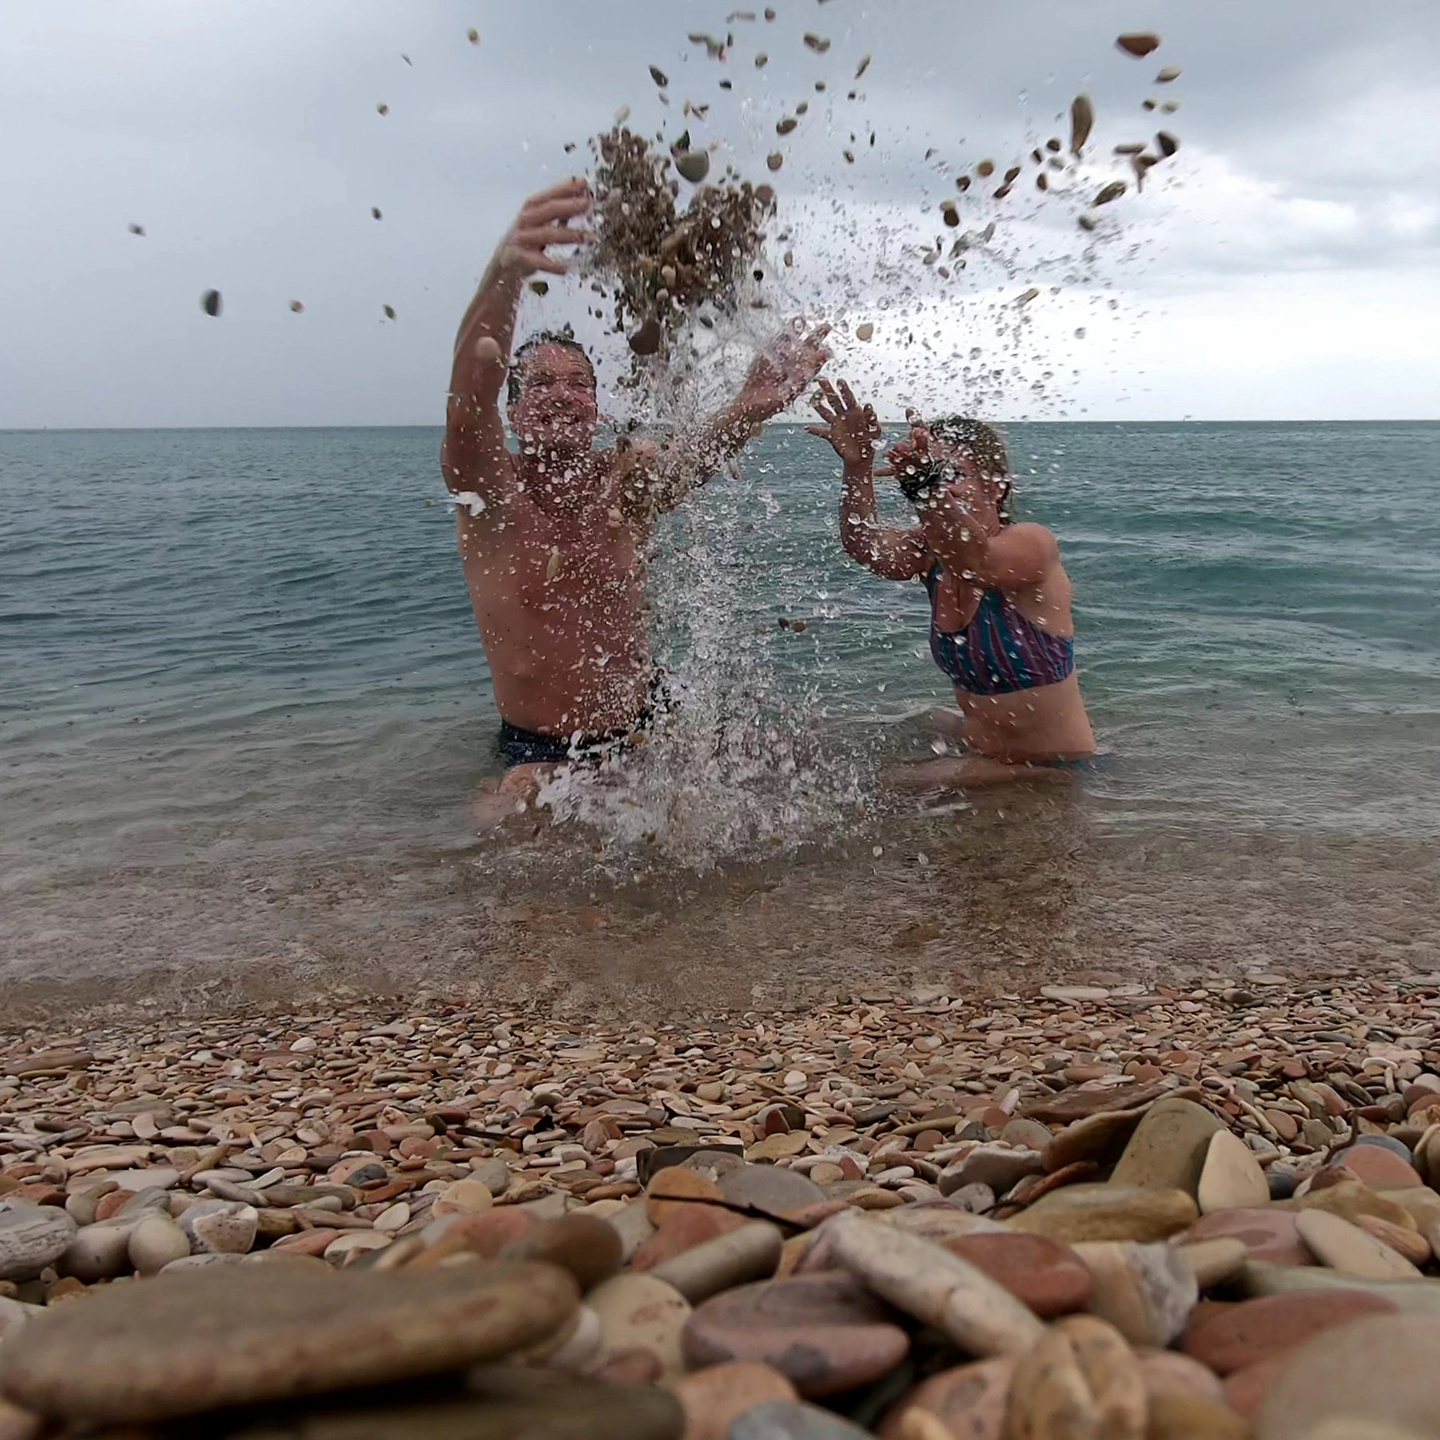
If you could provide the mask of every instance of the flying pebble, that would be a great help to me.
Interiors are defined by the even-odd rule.
[[[136,236],[144,237],[146,232],[143,226],[132,222],[127,227],[129,233]]]
[[[210,289],[203,293],[200,300],[201,307],[204,313],[214,319],[220,316],[222,308],[222,297],[218,290]]]
[[[661,326],[654,318],[645,321],[638,330],[628,337],[628,344],[635,354],[643,356],[653,355],[659,350],[662,338]]]
[[[676,169],[686,180],[693,184],[698,184],[706,178],[710,167],[710,158],[707,152],[700,150],[686,150],[675,158]]]
[[[941,212],[944,223],[950,227],[957,227],[960,222],[960,216],[954,201],[948,200],[941,203]]]
[[[1130,32],[1119,36],[1115,42],[1118,48],[1137,58],[1143,58],[1154,52],[1161,44],[1161,37],[1152,32]]]
[[[1083,93],[1076,96],[1071,105],[1071,138],[1070,145],[1071,153],[1079,156],[1093,128],[1095,116],[1093,104],[1088,94]]]
[[[993,160],[985,159],[978,163],[975,168],[977,174],[983,177],[988,177],[994,173],[995,167]]]
[[[787,116],[781,119],[776,125],[776,133],[783,136],[793,132],[798,127],[798,120],[793,117]]]
[[[292,299],[289,303],[289,309],[294,313],[298,314],[303,312],[304,308],[304,303],[297,299]]]
[[[386,318],[392,321],[396,320],[396,310],[388,303],[382,306]]]
[[[532,292],[538,296],[543,296],[548,294],[549,288],[548,282],[542,279],[536,279],[529,282],[529,287]]]
[[[667,75],[654,64],[649,66],[649,72],[655,84],[662,89],[668,86],[669,82]]]
[[[1168,131],[1161,131],[1156,136],[1156,145],[1166,159],[1178,152],[1180,145],[1178,138]]]
[[[773,172],[779,170],[783,164],[783,155],[779,152],[773,152],[767,158],[766,162],[768,169]]]
[[[830,39],[808,32],[803,35],[804,44],[813,51],[819,54],[823,54],[827,52],[831,44]]]
[[[875,328],[873,322],[863,322],[856,326],[855,334],[858,341],[869,341],[873,336]]]
[[[1029,303],[1039,296],[1041,292],[1039,288],[1031,287],[1017,297],[1016,306],[1023,306]]]
[[[371,209],[372,218],[378,221],[382,219],[382,211],[377,207],[372,206]]]
[[[1123,196],[1127,190],[1127,186],[1124,181],[1116,180],[1108,183],[1097,193],[1092,202],[1093,207],[1103,206]]]
[[[754,59],[754,64],[757,69],[762,68],[768,63],[768,55],[763,52],[758,52]]]
[[[854,76],[855,80],[861,78],[869,67],[872,57],[867,53],[860,61]]]
[[[1179,78],[1182,73],[1180,67],[1168,66],[1161,69],[1155,78],[1155,83],[1170,83]]]
[[[389,107],[387,103],[383,102],[377,102],[376,106],[376,110],[379,115],[384,116],[388,115],[389,111]]]
[[[467,40],[473,45],[478,45],[480,38],[478,30],[472,27],[467,30]]]

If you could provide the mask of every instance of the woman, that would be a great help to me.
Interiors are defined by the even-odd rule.
[[[875,447],[882,433],[872,407],[859,405],[847,384],[823,381],[812,405],[826,425],[808,429],[829,442],[845,464],[840,537],[847,553],[878,575],[895,580],[923,579],[931,599],[930,653],[955,686],[966,754],[902,767],[892,780],[902,788],[921,791],[1001,782],[1083,762],[1095,754],[1095,742],[1074,669],[1071,587],[1051,531],[1035,523],[1014,523],[1010,511],[1012,485],[1004,444],[990,426],[957,417],[925,426],[912,413],[910,438],[890,448],[888,469],[918,512],[919,523],[908,530],[886,528],[878,522],[873,484]]]

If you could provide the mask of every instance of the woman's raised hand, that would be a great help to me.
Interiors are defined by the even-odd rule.
[[[886,452],[887,465],[876,472],[877,476],[891,476],[916,472],[931,463],[933,458],[930,433],[915,410],[907,410],[906,418],[910,428],[909,438],[898,441]]]
[[[846,467],[869,467],[873,462],[877,441],[881,438],[882,430],[872,406],[859,404],[847,383],[841,379],[836,385],[825,379],[818,381],[819,393],[811,401],[812,408],[826,424],[806,427],[808,432],[826,440],[837,453]]]

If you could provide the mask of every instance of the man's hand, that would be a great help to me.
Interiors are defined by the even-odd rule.
[[[876,443],[881,435],[881,427],[871,405],[860,405],[847,383],[842,380],[838,382],[838,389],[827,380],[819,380],[820,394],[811,401],[812,407],[826,425],[805,427],[810,433],[828,441],[847,468],[869,468],[873,463]]]
[[[493,271],[515,280],[524,279],[538,271],[561,275],[568,272],[567,264],[546,254],[547,246],[558,244],[575,245],[590,238],[588,231],[570,228],[569,222],[589,212],[592,204],[587,182],[582,178],[576,178],[530,196],[524,203],[515,221],[499,243],[492,262]]]
[[[805,334],[790,326],[770,344],[752,364],[736,402],[737,406],[750,421],[768,420],[782,411],[808,387],[829,359],[829,354],[822,344],[831,327],[822,325]]]

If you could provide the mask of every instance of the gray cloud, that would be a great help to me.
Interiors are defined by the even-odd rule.
[[[1188,361],[1154,392],[1147,413],[1202,413],[1243,400],[1206,338],[1227,314],[1240,329],[1265,295],[1273,413],[1295,414],[1315,392],[1315,366],[1350,372],[1353,413],[1440,414],[1440,358],[1412,346],[1406,372],[1353,371],[1353,338],[1366,321],[1400,328],[1433,296],[1440,216],[1435,200],[1440,6],[1413,0],[1360,9],[1337,0],[1151,0],[1033,0],[1005,7],[783,0],[775,25],[735,23],[736,51],[723,68],[685,40],[686,31],[723,32],[727,6],[659,0],[396,7],[381,0],[253,0],[241,6],[8,0],[6,72],[0,94],[4,181],[0,425],[435,423],[441,415],[452,329],[497,236],[525,193],[576,168],[560,147],[605,129],[623,103],[641,128],[677,124],[683,98],[711,103],[708,123],[692,127],[753,174],[775,142],[773,122],[803,98],[811,104],[781,172],[782,197],[818,218],[795,248],[859,275],[885,250],[874,228],[839,243],[860,201],[919,236],[935,229],[938,198],[953,193],[953,165],[1019,156],[1054,127],[1077,87],[1091,90],[1100,112],[1099,148],[1154,131],[1139,100],[1174,93],[1182,153],[1142,201],[1129,201],[1073,303],[1118,296],[1134,322],[1095,339],[1079,386],[1092,413],[1127,413],[1157,327],[1191,339]],[[1021,266],[1077,251],[1072,214],[1050,205],[1011,232]],[[1114,34],[1142,23],[1166,35],[1159,54],[1136,62],[1113,49]],[[1318,352],[1306,318],[1318,305],[1333,315],[1333,349]],[[212,284],[225,293],[225,316],[208,321],[196,300]],[[670,75],[671,109],[662,108],[645,68],[655,62]],[[1161,62],[1182,65],[1182,80],[1162,91],[1147,84]],[[857,60],[875,56],[854,103],[845,99]],[[836,289],[796,274],[796,292],[814,299]],[[800,43],[806,29],[831,38],[824,58]],[[977,266],[951,293],[1001,279]],[[567,294],[560,288],[536,313],[559,314]],[[839,159],[853,129],[857,164]],[[930,306],[944,287],[916,282]]]

